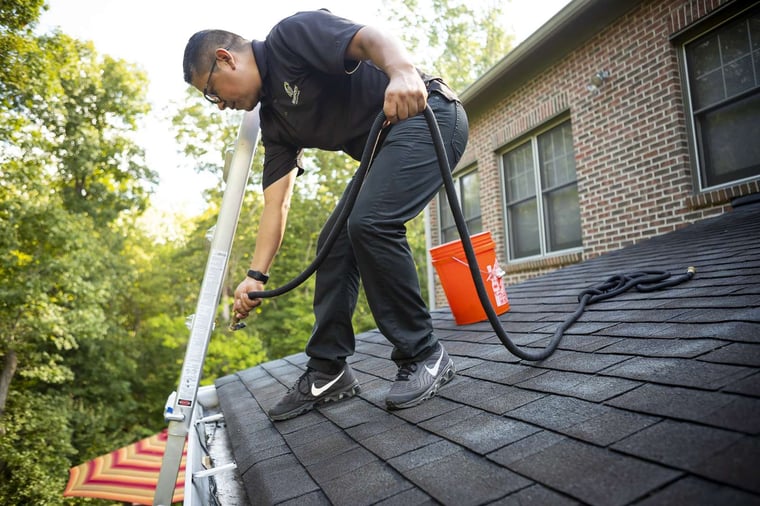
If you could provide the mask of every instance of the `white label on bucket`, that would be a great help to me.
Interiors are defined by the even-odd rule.
[[[492,290],[494,294],[497,307],[498,306],[502,306],[508,303],[507,293],[504,287],[502,277],[504,273],[500,267],[497,260],[495,260],[493,266],[487,265],[488,275],[487,279],[491,282]]]

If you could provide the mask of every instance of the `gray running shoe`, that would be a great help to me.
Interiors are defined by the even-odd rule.
[[[335,401],[354,396],[360,391],[359,384],[348,364],[346,364],[339,374],[333,375],[324,373],[308,368],[275,406],[269,410],[269,417],[276,421],[293,418],[309,411],[316,405],[331,401]]]
[[[441,344],[439,343],[435,351],[427,359],[417,362],[411,362],[400,365],[396,378],[386,398],[386,404],[389,409],[401,409],[415,406],[435,395],[440,387],[452,379],[456,373],[454,364]]]

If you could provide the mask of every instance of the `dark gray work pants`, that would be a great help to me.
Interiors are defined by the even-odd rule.
[[[406,238],[406,223],[418,215],[441,188],[442,180],[434,147],[424,114],[419,114],[392,127],[373,163],[348,221],[324,262],[317,271],[314,301],[315,325],[306,349],[310,368],[334,374],[354,352],[355,340],[352,323],[361,278],[370,308],[379,330],[394,346],[391,358],[397,362],[424,358],[432,352],[437,342],[433,332],[430,314],[422,297],[414,260]],[[451,101],[435,91],[430,93],[428,103],[436,116],[452,170],[466,147],[469,130],[466,114],[460,103]],[[334,212],[319,238],[320,248],[336,217]]]

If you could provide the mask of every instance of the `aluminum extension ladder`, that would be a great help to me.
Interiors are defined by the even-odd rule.
[[[172,393],[167,402],[164,415],[168,423],[168,437],[153,502],[154,506],[167,506],[171,505],[187,436],[193,421],[203,366],[220,298],[229,258],[254,154],[258,143],[260,131],[258,105],[255,109],[244,114],[231,160],[225,177],[226,185],[218,218],[213,233],[210,250],[200,291],[195,314],[192,319],[190,334],[177,391]],[[192,480],[194,475],[186,470],[186,480]]]

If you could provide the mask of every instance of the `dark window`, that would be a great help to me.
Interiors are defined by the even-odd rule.
[[[699,162],[701,188],[709,188],[732,183],[760,175],[760,77],[760,8],[755,8],[740,15],[685,44],[683,50],[685,57],[692,128],[694,134],[695,150]]]
[[[482,232],[479,180],[477,170],[455,177],[454,181],[460,206],[469,231],[471,235]],[[459,239],[459,235],[447,197],[446,193],[443,188],[439,194],[440,232],[441,244]]]

